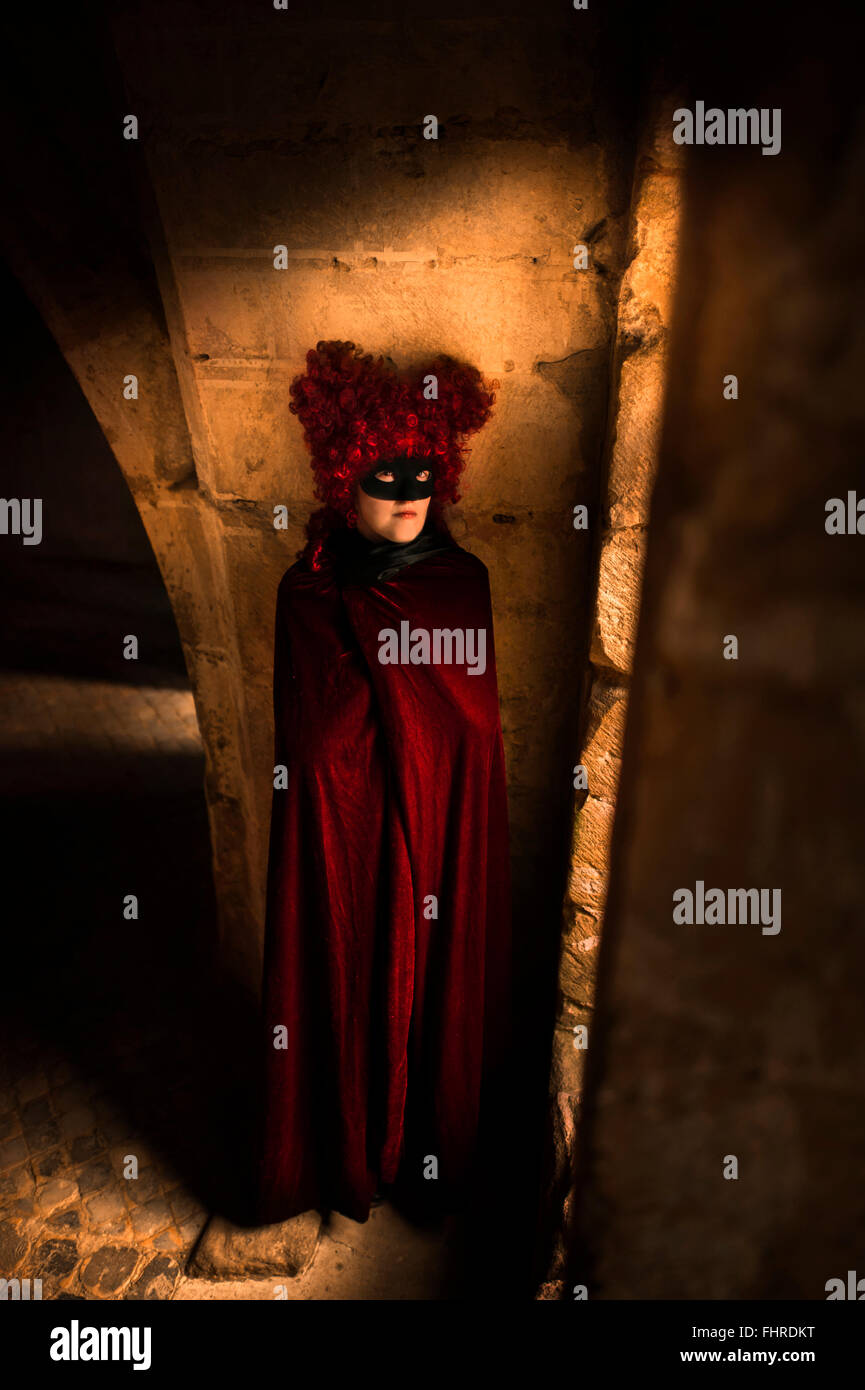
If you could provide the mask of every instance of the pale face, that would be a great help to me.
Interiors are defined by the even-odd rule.
[[[357,531],[367,539],[373,541],[386,540],[401,543],[412,541],[419,535],[425,523],[430,502],[429,498],[402,501],[369,497],[358,485],[355,490],[354,506],[357,513]],[[417,480],[421,482],[428,481],[431,476],[431,471],[423,466],[423,460],[418,460]],[[375,476],[383,482],[391,482],[395,475],[384,466]]]

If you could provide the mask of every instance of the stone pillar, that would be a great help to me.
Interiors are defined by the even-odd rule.
[[[865,171],[857,45],[828,23],[790,35],[782,81],[775,35],[751,65],[748,104],[783,112],[781,154],[764,156],[759,146],[691,149],[666,417],[652,517],[587,1084],[575,1249],[567,1283],[584,1283],[591,1299],[826,1299],[828,1281],[862,1269],[865,1071],[862,801],[865,784],[865,537],[856,530],[865,443],[861,193]],[[701,885],[722,894],[723,918],[677,922],[673,908]],[[766,890],[768,911],[736,905],[730,921],[730,890]],[[831,535],[825,525],[839,511],[846,531],[849,493],[854,497],[854,530]]]
[[[551,1073],[551,1144],[549,1201],[554,1229],[552,1261],[539,1297],[556,1297],[560,1287],[573,1208],[578,1121],[586,1052],[578,1040],[591,1046],[597,961],[608,885],[610,849],[640,601],[649,512],[660,438],[680,217],[682,153],[671,140],[674,97],[654,95],[637,155],[630,212],[628,257],[619,292],[611,406],[605,463],[590,654],[590,677],[576,764],[584,769],[587,786],[576,793],[558,983],[558,998]]]
[[[159,222],[150,215],[149,245],[140,239],[138,196],[148,196],[132,151],[125,167],[119,143],[98,181],[85,194],[71,158],[23,123],[19,131],[11,131],[3,152],[7,180],[18,189],[18,201],[6,209],[0,233],[8,260],[54,336],[104,432],[140,512],[173,607],[191,683],[206,757],[206,787],[220,918],[214,929],[229,967],[255,992],[258,948],[249,931],[250,917],[261,917],[263,892],[249,787],[246,698],[236,653],[238,596],[228,591],[235,576],[224,562],[220,510],[200,487],[177,368],[177,346],[166,331],[165,310],[171,300],[170,274],[161,255]],[[108,191],[116,198],[126,191],[125,220],[119,220]],[[125,628],[118,627],[116,642],[118,669],[122,669]],[[161,290],[153,271],[151,257],[163,266]],[[134,633],[146,659],[147,631]],[[262,543],[277,551],[272,529]],[[130,396],[130,377],[136,378],[137,397]]]

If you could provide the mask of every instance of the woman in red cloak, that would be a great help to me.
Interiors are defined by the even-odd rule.
[[[481,1113],[503,1077],[510,1030],[510,892],[507,807],[488,574],[483,562],[454,543],[442,507],[457,500],[466,439],[487,421],[494,399],[477,370],[443,356],[406,375],[346,342],[320,342],[290,389],[312,458],[320,507],[308,523],[306,548],[280,581],[277,598],[274,668],[275,775],[271,822],[263,990],[266,1061],[262,1143],[258,1173],[258,1214],[262,1223],[284,1220],[315,1207],[365,1221],[378,1189],[386,1185],[436,1198],[436,1205],[458,1206],[477,1172]]]

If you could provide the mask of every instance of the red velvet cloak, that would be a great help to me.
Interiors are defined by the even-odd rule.
[[[407,1172],[421,1179],[429,1155],[438,1159],[438,1190],[459,1193],[472,1170],[482,1094],[505,1060],[510,1030],[511,938],[507,803],[488,573],[480,559],[456,546],[368,585],[339,587],[328,555],[317,573],[300,560],[284,574],[277,596],[274,671],[275,763],[287,767],[287,789],[273,792],[264,963],[265,1101],[258,1181],[259,1219],[281,1221],[311,1208],[332,1209],[365,1222],[376,1186]],[[379,632],[406,620],[413,629],[486,629],[486,670],[472,675],[468,664],[381,664]],[[281,1024],[283,1048],[272,1045]]]

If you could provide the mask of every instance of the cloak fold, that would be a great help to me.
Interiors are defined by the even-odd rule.
[[[265,1099],[258,1176],[259,1219],[278,1222],[315,1207],[366,1221],[375,1188],[405,1175],[421,1181],[437,1159],[437,1191],[458,1194],[473,1172],[482,1099],[506,1063],[510,1024],[511,927],[507,805],[488,575],[482,561],[455,545],[368,584],[338,585],[332,559],[315,572],[299,561],[284,574],[277,596],[274,669],[275,763],[287,768],[287,788],[273,791],[263,981]],[[485,629],[486,668],[460,664],[381,664],[379,633],[408,621],[413,629]]]

